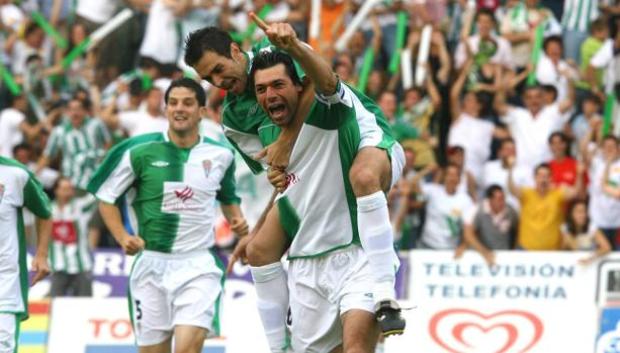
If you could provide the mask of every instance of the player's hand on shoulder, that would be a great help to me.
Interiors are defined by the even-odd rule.
[[[288,167],[290,156],[291,150],[291,146],[288,142],[283,142],[278,139],[277,141],[266,147],[254,157],[258,160],[264,159],[267,164],[271,167],[277,169],[284,170]]]
[[[134,255],[145,248],[145,243],[143,239],[138,235],[132,236],[128,234],[121,240],[120,244],[122,248],[127,255]]]
[[[283,50],[291,50],[297,43],[297,36],[292,26],[287,23],[277,23],[267,24],[254,13],[250,11],[250,18],[256,23],[258,27],[262,29],[273,45]]]

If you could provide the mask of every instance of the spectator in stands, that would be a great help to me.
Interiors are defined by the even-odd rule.
[[[30,171],[34,172],[36,168],[36,162],[33,161],[33,156],[34,152],[32,146],[27,143],[20,143],[13,148],[13,158],[20,162],[28,167]],[[37,175],[37,179],[41,182],[45,190],[52,190],[55,183],[59,176],[58,171],[52,168],[46,167]]]
[[[585,265],[589,264],[610,252],[612,248],[608,240],[592,221],[588,215],[587,203],[584,201],[575,201],[570,207],[567,214],[566,221],[562,226],[562,248],[568,250],[593,251],[592,255],[579,260],[579,262]]]
[[[36,170],[37,174],[50,164],[51,160],[62,154],[61,174],[70,178],[75,188],[81,193],[85,192],[86,186],[92,174],[100,162],[110,144],[111,139],[107,129],[100,119],[87,116],[88,107],[84,101],[74,97],[68,103],[66,109],[67,120],[54,128],[42,156],[38,161]]]
[[[591,59],[603,45],[609,36],[609,30],[607,22],[604,18],[598,18],[590,24],[590,36],[581,44],[580,51],[580,59],[579,63],[580,73],[583,80],[577,83],[577,87],[581,95],[584,95],[592,89],[597,90],[602,84],[602,78],[603,74],[602,70],[591,68],[590,63]]]
[[[582,101],[581,106],[581,113],[574,118],[570,125],[570,132],[572,135],[572,139],[576,142],[574,151],[580,154],[582,152],[577,148],[579,144],[583,143],[584,138],[589,135],[590,130],[596,133],[593,135],[598,135],[601,129],[603,117],[599,113],[601,109],[602,103],[599,97],[594,94],[588,93]],[[597,136],[592,136],[596,140]]]
[[[560,227],[563,222],[564,203],[576,197],[582,184],[583,170],[578,170],[576,187],[555,187],[552,183],[550,166],[545,163],[538,165],[534,172],[535,188],[519,187],[515,185],[513,174],[514,161],[512,158],[509,162],[509,174],[508,185],[510,192],[519,199],[521,206],[521,214],[519,227],[517,248],[528,250],[559,250],[561,246],[561,240]]]
[[[591,219],[604,234],[615,251],[619,249],[618,234],[620,231],[620,195],[616,193],[617,187],[614,186],[620,185],[620,152],[619,141],[617,136],[609,135],[603,138],[600,147],[590,151],[586,150],[583,153],[590,167],[589,174],[591,182],[589,186],[590,204],[589,214]]]
[[[468,213],[464,219],[464,241],[467,245],[475,250],[482,256],[489,266],[495,265],[495,255],[492,250],[509,250],[514,249],[515,245],[519,220],[517,212],[510,206],[506,202],[506,196],[501,186],[497,185],[491,185],[485,192],[485,199]]]
[[[513,62],[511,55],[510,43],[506,38],[494,34],[493,31],[497,25],[495,16],[492,10],[484,9],[480,9],[476,15],[476,28],[478,32],[474,35],[470,36],[460,43],[456,51],[455,58],[456,68],[462,68],[468,57],[468,51],[471,51],[472,56],[476,56],[487,43],[491,43],[496,48],[490,58],[491,63],[495,63],[507,68],[513,68]]]
[[[464,168],[465,158],[465,151],[463,147],[457,145],[448,147],[447,152],[447,163],[458,168],[460,176],[457,188],[459,192],[467,193],[471,198],[472,200],[477,201],[477,186],[475,178],[472,174]],[[442,183],[445,177],[444,173],[447,170],[444,168],[437,171],[432,179],[437,183]]]
[[[499,141],[498,159],[486,162],[484,166],[483,181],[480,189],[485,190],[494,185],[500,186],[506,195],[507,203],[516,210],[520,210],[519,200],[509,192],[508,187],[509,164],[511,159],[516,159],[516,149],[514,140],[511,138],[506,138]],[[517,165],[513,169],[513,176],[515,184],[519,187],[533,186],[532,170],[524,166]]]
[[[549,136],[549,147],[554,158],[549,161],[551,172],[552,183],[557,187],[562,186],[575,186],[577,179],[577,162],[574,158],[570,156],[570,141],[564,132],[556,131]]]
[[[92,265],[91,251],[95,244],[89,240],[89,233],[88,224],[96,205],[96,200],[93,195],[87,194],[80,198],[75,198],[75,191],[70,179],[65,177],[59,177],[54,186],[55,199],[52,203],[52,240],[50,244],[50,260],[52,272],[50,297],[63,296],[92,296]]]
[[[555,131],[562,130],[568,117],[566,113],[572,109],[574,97],[571,93],[565,101],[547,106],[544,105],[542,90],[540,86],[531,86],[526,88],[523,96],[524,108],[508,105],[505,101],[505,91],[501,88],[496,96],[495,107],[503,123],[507,125],[516,143],[517,150],[518,164],[527,166],[531,168],[551,159],[551,153],[547,145],[549,136]]]
[[[17,145],[32,137],[38,133],[38,130],[26,121],[26,113],[28,109],[28,103],[25,95],[19,95],[17,96],[11,96],[10,106],[1,110],[0,115],[0,155],[5,157],[12,158],[12,149]]]
[[[572,76],[573,80],[577,78],[577,74],[563,58],[563,52],[562,39],[558,36],[550,36],[545,39],[543,46],[544,52],[541,56],[536,67],[536,78],[539,84],[546,85],[553,85],[557,90],[558,95],[557,100],[562,101],[567,98],[570,90],[569,85],[572,80],[568,79]]]
[[[146,93],[145,105],[144,109],[138,109],[130,111],[122,111],[117,114],[113,114],[110,110],[114,108],[115,101],[112,101],[107,111],[102,115],[102,119],[110,130],[115,130],[119,128],[126,132],[129,137],[147,133],[158,132],[165,132],[168,128],[168,120],[164,117],[162,108],[163,98],[163,93],[160,88],[153,86]]]
[[[426,201],[426,218],[421,238],[417,246],[422,249],[453,250],[462,243],[462,234],[463,216],[474,206],[474,202],[466,192],[459,191],[458,184],[459,186],[462,170],[457,166],[450,164],[443,169],[443,180],[439,183],[419,183],[425,175],[432,171],[433,167],[428,167],[423,171],[416,175],[412,181],[414,191],[423,194]]]
[[[603,1],[595,0],[565,0],[563,13],[561,23],[563,30],[563,42],[567,58],[578,64],[582,60],[587,60],[583,55],[583,48],[582,43],[587,40],[589,26],[591,34],[594,30],[595,25],[590,23],[599,16],[599,12],[598,5]]]

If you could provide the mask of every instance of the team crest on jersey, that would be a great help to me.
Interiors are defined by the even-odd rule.
[[[161,161],[156,161],[151,163],[152,166],[161,168],[166,167],[170,164],[169,163],[165,161],[163,161],[159,160]]]
[[[209,160],[203,160],[202,162],[202,166],[204,171],[205,177],[208,178],[209,177],[209,173],[211,169],[212,165],[211,161]]]
[[[4,195],[5,189],[5,188],[4,184],[0,183],[0,202],[1,204]]]

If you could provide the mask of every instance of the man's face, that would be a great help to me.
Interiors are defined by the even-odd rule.
[[[607,158],[614,159],[618,156],[618,150],[619,148],[617,143],[612,139],[605,139],[602,143],[602,150],[604,158],[609,159]]]
[[[186,134],[195,129],[197,131],[199,122],[204,108],[200,106],[193,90],[185,87],[174,87],[169,93],[168,99],[165,112],[169,123],[170,129],[177,134]]]
[[[485,14],[486,15],[481,15],[478,17],[477,24],[479,32],[482,37],[488,37],[490,34],[493,28],[494,24],[493,20],[487,15]]]
[[[541,109],[543,105],[542,90],[538,88],[532,88],[526,90],[524,94],[524,104],[527,109],[531,112],[536,113]]]
[[[547,44],[547,47],[545,51],[547,56],[553,61],[561,61],[563,52],[562,47],[559,43],[555,41],[552,41]]]
[[[564,156],[566,151],[567,146],[565,142],[560,136],[556,135],[555,134],[551,140],[549,145],[553,155],[557,157]]]
[[[15,151],[14,158],[18,161],[23,164],[27,164],[30,162],[31,156],[30,150],[26,148],[20,148]]]
[[[503,160],[506,160],[511,157],[515,157],[516,155],[516,149],[515,144],[511,141],[506,142],[502,143],[498,152],[498,157]]]
[[[228,58],[213,51],[206,51],[198,62],[193,67],[199,75],[213,85],[219,88],[230,92],[239,95],[245,91],[247,79],[246,65],[243,59],[243,54],[236,44],[231,44],[231,54],[232,58]]]
[[[444,183],[445,187],[451,190],[455,190],[460,182],[460,173],[459,169],[455,166],[450,166],[446,168],[445,172],[445,176]]]
[[[147,104],[147,109],[151,111],[161,111],[161,106],[163,99],[163,94],[161,90],[156,88],[152,88],[148,93],[146,102]]]
[[[505,209],[505,196],[504,192],[498,190],[498,191],[493,192],[493,193],[489,199],[489,205],[491,209],[494,213],[498,213]]]
[[[266,112],[275,125],[282,126],[287,126],[292,120],[297,109],[299,99],[299,95],[302,90],[301,86],[295,85],[287,73],[284,64],[279,64],[266,69],[256,71],[254,75],[255,91],[257,100],[262,109]]]
[[[395,118],[397,108],[397,104],[396,97],[392,92],[386,92],[381,95],[379,102],[379,106],[385,115],[390,119]]]
[[[84,108],[82,103],[78,99],[73,99],[68,103],[67,108],[67,114],[70,119],[71,123],[76,126],[81,124],[85,118],[87,113],[86,109]]]
[[[550,188],[551,184],[551,173],[550,169],[546,168],[542,167],[544,168],[538,168],[536,172],[535,173],[535,181],[537,189],[542,190],[546,190]]]

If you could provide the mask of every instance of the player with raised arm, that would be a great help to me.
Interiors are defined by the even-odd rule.
[[[289,129],[280,131],[258,105],[252,88],[248,86],[248,72],[254,58],[261,52],[278,50],[273,45],[263,42],[253,48],[251,52],[244,53],[225,31],[212,27],[208,27],[192,33],[186,43],[186,63],[191,66],[205,79],[217,87],[228,90],[222,114],[225,133],[253,171],[258,172],[263,169],[261,163],[251,157],[265,157],[273,172],[286,170],[289,164],[290,151],[296,139],[306,114],[303,103],[299,108]],[[377,107],[372,117],[360,126],[361,143],[346,177],[351,183],[352,196],[356,201],[357,207],[354,225],[360,236],[362,246],[368,257],[374,280],[372,291],[381,328],[385,335],[402,333],[405,325],[396,302],[394,289],[397,258],[393,248],[393,237],[384,190],[389,190],[392,179],[398,179],[404,160],[402,149],[393,139],[387,123]],[[272,352],[281,352],[286,338],[284,325],[289,298],[283,289],[286,284],[286,275],[279,260],[287,244],[287,240],[276,219],[268,217],[255,236],[241,243],[234,254],[248,258],[259,299],[259,310]],[[295,61],[295,69],[305,87],[309,83]],[[298,53],[290,53],[297,62],[302,62],[296,54],[305,55],[305,51]],[[318,78],[317,86],[322,86],[325,78]],[[305,45],[296,39],[298,44],[311,52]]]
[[[14,160],[0,156],[0,310],[0,353],[17,353],[18,347],[20,322],[28,318],[28,270],[26,264],[26,237],[24,232],[23,209],[28,209],[36,216],[37,232],[37,248],[32,264],[32,271],[36,272],[32,282],[32,286],[50,273],[48,262],[48,247],[52,224],[50,219],[51,215],[51,209],[50,202],[41,185],[27,167]]]
[[[240,200],[236,195],[234,173],[234,150],[199,134],[199,122],[205,111],[206,94],[199,84],[191,79],[184,78],[172,82],[165,94],[166,112],[170,129],[165,133],[154,133],[136,136],[123,142],[112,149],[90,182],[88,188],[100,201],[99,209],[111,233],[127,254],[137,254],[129,280],[129,308],[137,343],[141,353],[170,352],[173,335],[175,352],[201,353],[205,337],[210,333],[218,334],[218,311],[224,273],[210,248],[214,245],[215,200],[220,202],[223,214],[231,224],[233,231],[240,236],[246,236],[248,227],[239,207]],[[130,189],[135,194],[131,204],[136,214],[139,235],[130,236],[124,228],[119,208],[115,203]]]

